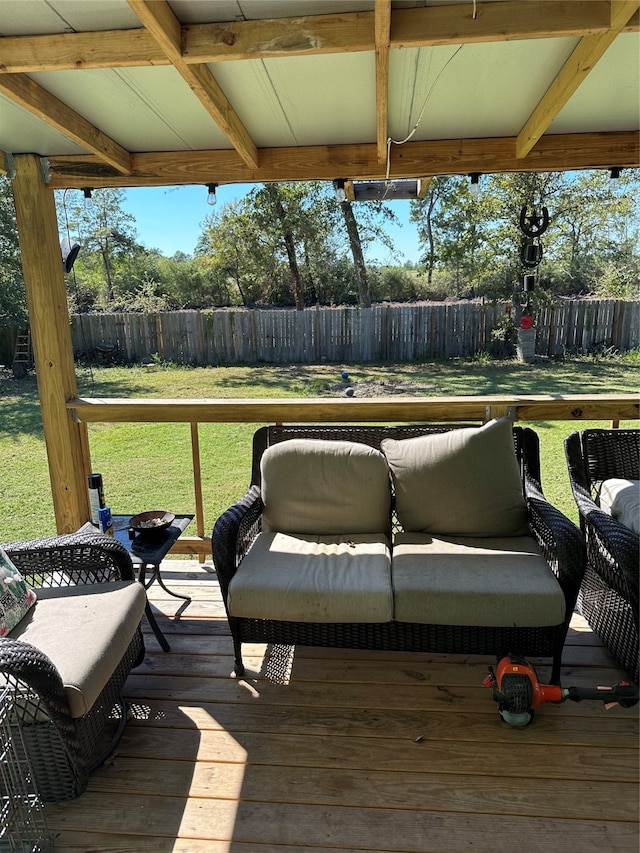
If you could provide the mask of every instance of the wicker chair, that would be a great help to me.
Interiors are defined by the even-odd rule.
[[[559,682],[562,650],[584,571],[584,544],[578,528],[546,500],[540,486],[539,437],[531,430],[517,427],[513,430],[516,453],[520,466],[531,531],[556,577],[564,594],[566,615],[563,623],[546,627],[483,627],[464,625],[435,625],[393,621],[382,623],[328,623],[292,622],[232,616],[227,610],[234,646],[236,675],[244,672],[241,653],[242,642],[261,642],[390,650],[475,654],[495,654],[516,651],[521,654],[553,657],[552,681]],[[331,426],[300,425],[263,427],[254,434],[253,447],[252,482],[247,494],[216,520],[212,535],[213,557],[226,607],[230,582],[261,529],[260,458],[268,446],[290,438],[312,438],[358,441],[378,449],[383,438],[403,439],[456,428],[464,425],[416,425],[393,426]],[[394,513],[390,524],[396,533],[400,527]]]
[[[73,715],[60,673],[49,657],[29,643],[12,637],[22,623],[0,641],[0,683],[8,684],[14,693],[15,724],[19,725],[38,792],[45,802],[57,802],[75,798],[85,790],[90,773],[105,760],[115,747],[124,729],[126,709],[120,692],[131,669],[143,661],[144,647],[137,612],[139,605],[137,601],[132,623],[138,622],[125,652],[92,707],[81,716]],[[87,595],[95,583],[106,596],[117,589],[123,589],[130,584],[111,585],[115,581],[135,581],[131,560],[126,550],[114,539],[100,534],[72,534],[3,545],[4,549],[27,582],[42,596],[69,598],[70,587],[79,586],[78,592]],[[139,598],[137,588],[129,592]],[[117,723],[107,725],[117,715]],[[36,614],[40,602],[35,603]]]
[[[580,433],[574,432],[565,441],[565,450],[571,486],[579,512],[581,528],[585,537],[587,554],[587,565],[579,597],[580,607],[589,624],[602,639],[619,663],[637,683],[639,678],[638,650],[639,642],[639,589],[640,537],[613,517],[599,509],[599,492],[602,482],[611,478],[640,479],[640,429],[588,429]]]

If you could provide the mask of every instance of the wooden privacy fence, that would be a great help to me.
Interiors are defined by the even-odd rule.
[[[479,353],[499,353],[500,344],[493,339],[492,332],[510,309],[507,303],[483,303],[479,301],[454,302],[376,305],[366,310],[358,307],[312,308],[301,311],[282,309],[228,309],[168,312],[155,314],[84,314],[71,317],[74,351],[87,352],[100,345],[115,344],[121,358],[133,363],[156,356],[180,364],[292,363],[402,361],[472,356]],[[623,351],[640,347],[640,302],[615,300],[561,300],[539,310],[536,317],[536,354],[551,356],[610,348]]]

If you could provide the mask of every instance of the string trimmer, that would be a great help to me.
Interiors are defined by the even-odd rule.
[[[510,654],[499,659],[495,672],[493,667],[489,667],[489,674],[484,681],[485,686],[490,687],[501,717],[511,726],[522,727],[531,722],[535,710],[542,704],[548,702],[559,703],[569,700],[576,702],[587,700],[602,700],[608,709],[616,704],[626,708],[636,705],[639,700],[638,686],[628,681],[621,681],[610,687],[601,686],[593,688],[565,687],[540,684],[533,666],[523,657]]]

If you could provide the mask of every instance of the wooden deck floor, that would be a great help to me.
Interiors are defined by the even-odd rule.
[[[149,594],[173,649],[164,655],[151,632],[146,631],[147,654],[143,665],[130,676],[126,692],[134,711],[115,757],[92,777],[88,791],[72,803],[48,806],[44,812],[58,850],[208,853],[363,853],[367,851],[473,851],[477,853],[527,853],[569,850],[592,853],[638,850],[638,708],[606,711],[600,702],[543,706],[531,726],[516,730],[501,722],[489,691],[481,685],[491,659],[484,658],[255,646],[246,649],[247,676],[240,681],[229,677],[232,667],[231,644],[215,575],[191,560],[164,563],[163,576],[170,587],[195,597],[178,620],[169,619],[180,605],[154,585]],[[564,655],[563,685],[613,684],[623,676],[584,622],[576,616]],[[538,666],[542,681],[549,675],[548,666]]]

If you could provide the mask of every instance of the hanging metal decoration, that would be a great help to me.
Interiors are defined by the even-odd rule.
[[[520,228],[525,236],[521,246],[520,257],[524,266],[530,269],[537,267],[541,262],[543,255],[543,247],[540,237],[547,230],[549,223],[549,216],[547,207],[542,207],[542,213],[538,214],[535,206],[531,214],[527,214],[527,207],[523,206],[520,213]]]
[[[540,263],[543,257],[543,246],[540,237],[547,230],[549,223],[549,215],[547,207],[543,206],[540,214],[534,206],[530,215],[526,206],[522,206],[519,223],[524,239],[521,245],[520,258],[523,265],[527,270],[535,269]],[[535,285],[535,275],[525,273],[523,283],[523,293],[521,301],[522,316],[520,324],[521,328],[531,328],[533,324],[530,306],[530,297]]]

